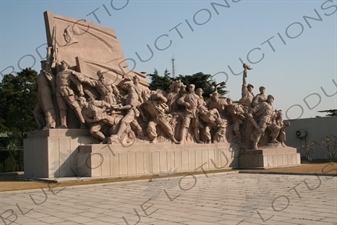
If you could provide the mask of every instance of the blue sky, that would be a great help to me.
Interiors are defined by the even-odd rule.
[[[43,12],[49,10],[55,14],[94,21],[94,23],[114,29],[123,51],[125,58],[132,58],[137,64],[129,62],[129,66],[140,72],[152,73],[155,68],[162,74],[166,68],[171,71],[171,57],[175,57],[175,73],[185,75],[200,72],[212,74],[217,81],[226,81],[230,97],[236,100],[240,98],[241,92],[242,76],[236,74],[243,71],[240,59],[251,64],[254,69],[248,73],[248,82],[254,85],[254,93],[258,94],[258,86],[265,86],[267,94],[271,94],[275,97],[274,108],[283,110],[286,118],[292,119],[313,117],[317,115],[324,116],[325,114],[316,111],[337,108],[337,18],[337,0],[310,1],[264,0],[259,1],[237,0],[227,0],[229,7],[220,6],[227,5],[225,0],[201,1],[182,0],[178,1],[149,1],[127,0],[93,1],[16,1],[2,0],[0,4],[0,75],[12,72],[12,67],[16,71],[29,66],[39,71],[40,55],[45,56],[45,50],[42,46],[46,41]],[[152,58],[147,45],[153,50]]]

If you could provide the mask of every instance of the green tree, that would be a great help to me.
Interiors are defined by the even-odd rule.
[[[164,71],[164,75],[162,76],[159,75],[157,70],[155,69],[153,74],[147,74],[151,79],[151,83],[149,84],[149,88],[152,90],[160,89],[167,93],[169,92],[169,87],[173,80],[172,79],[170,76],[170,74],[167,69]]]
[[[28,131],[35,130],[36,124],[33,113],[34,108],[37,102],[37,96],[36,92],[32,91],[32,87],[36,81],[38,73],[30,68],[26,68],[17,74],[17,76],[10,74],[5,75],[2,80],[0,84],[0,133],[5,133],[9,134],[10,145],[23,146],[23,138],[25,138]]]
[[[212,80],[212,76],[209,74],[205,74],[201,72],[200,72],[190,75],[180,75],[174,80],[181,80],[187,87],[190,83],[195,85],[195,89],[200,88],[202,88],[204,92],[203,96],[207,99],[210,95],[212,93],[215,91],[216,81]],[[222,83],[222,85],[217,85],[217,92],[222,96],[227,93],[227,91],[223,89],[225,88],[225,83]]]
[[[151,82],[149,85],[151,90],[160,89],[164,90],[167,94],[169,91],[169,87],[172,82],[176,80],[180,80],[187,86],[190,84],[194,84],[196,89],[198,88],[202,88],[204,92],[203,96],[207,99],[210,95],[212,93],[215,91],[215,86],[217,86],[217,91],[221,94],[219,95],[223,95],[228,92],[223,88],[225,88],[225,84],[224,82],[220,85],[215,82],[210,74],[205,74],[201,72],[196,73],[191,75],[179,75],[178,77],[174,78],[170,77],[170,73],[166,70],[164,71],[164,75],[162,76],[159,75],[157,70],[155,69],[154,73],[152,74],[148,74],[149,77],[151,77]]]

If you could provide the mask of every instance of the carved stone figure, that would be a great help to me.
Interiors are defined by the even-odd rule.
[[[199,96],[195,94],[194,89],[195,91],[195,85],[191,84],[189,86],[189,92],[177,100],[177,104],[185,106],[184,113],[183,126],[181,130],[181,142],[185,142],[186,140],[186,135],[189,127],[191,126],[193,130],[195,141],[198,143],[202,143],[202,141],[200,141],[199,134],[199,121],[197,112],[198,108],[201,104]]]
[[[144,104],[144,109],[149,113],[151,117],[151,121],[148,124],[147,129],[147,133],[152,144],[157,142],[157,125],[166,133],[171,141],[177,144],[180,143],[175,139],[174,135],[174,131],[172,127],[169,123],[167,119],[168,116],[167,113],[169,109],[168,105],[166,104],[167,100],[161,93],[157,92],[153,92],[150,97]]]
[[[226,131],[226,127],[227,125],[226,121],[222,119],[220,114],[216,108],[210,109],[209,111],[205,105],[200,105],[198,109],[200,121],[202,121],[203,122],[202,133],[203,138],[205,143],[210,143],[214,141],[215,141],[219,142],[224,136]],[[214,137],[212,141],[212,133],[214,133],[213,137]],[[211,133],[212,129],[214,132]]]
[[[256,106],[257,105],[262,102],[264,102],[267,98],[265,94],[265,87],[261,86],[259,89],[260,93],[255,96],[252,102],[252,107]]]
[[[183,84],[182,83],[179,79],[178,81],[173,82],[170,86],[170,92],[167,96],[167,103],[169,107],[169,111],[172,112],[174,112],[178,110],[179,109],[179,105],[177,104],[177,100],[181,97],[180,92],[181,89]]]
[[[112,80],[104,77],[104,73],[102,69],[97,71],[98,80],[89,79],[80,74],[75,72],[74,75],[83,83],[85,83],[96,89],[100,96],[100,100],[103,100],[111,104],[117,104],[118,98],[120,95],[119,91]]]
[[[210,98],[208,99],[206,103],[206,107],[209,109],[217,109],[219,112],[220,113],[224,112],[224,110],[227,104],[224,100],[220,98],[220,94],[216,91],[211,94],[210,93]]]
[[[272,95],[268,95],[266,101],[259,104],[250,110],[250,112],[248,115],[248,117],[253,124],[255,128],[254,132],[252,133],[250,137],[251,141],[253,141],[253,149],[258,149],[258,143],[261,137],[270,123],[274,112],[272,104],[274,100],[274,98]]]
[[[51,73],[46,71],[47,66],[45,65],[49,62],[41,61],[41,70],[37,78],[37,84],[38,102],[35,107],[34,111],[34,115],[38,124],[38,129],[47,129],[56,127],[56,114],[52,98],[52,94],[55,93],[55,76]]]
[[[79,104],[82,108],[81,112],[86,122],[89,124],[90,132],[93,136],[101,141],[101,143],[107,143],[107,138],[101,131],[102,127],[106,124],[110,127],[110,135],[114,134],[114,129],[116,129],[116,126],[118,122],[121,118],[116,116],[115,117],[108,115],[107,111],[111,108],[111,104],[108,103],[104,101],[94,100],[90,100],[88,103],[87,100],[83,97],[79,97],[78,102],[79,100]]]
[[[196,93],[199,97],[200,99],[200,104],[202,105],[206,105],[206,103],[203,96],[204,91],[200,88],[197,88]]]
[[[277,110],[276,112],[275,110],[275,115],[272,119],[271,123],[268,127],[268,128],[271,132],[270,137],[271,135],[271,143],[279,143],[283,146],[285,146],[284,142],[286,139],[286,137],[285,128],[289,126],[291,124],[288,122],[284,123],[283,120],[282,115],[283,115],[281,110]]]
[[[251,70],[252,69],[248,64],[244,64],[243,67],[244,67],[243,76],[243,81],[241,95],[242,96],[240,100],[239,101],[241,104],[247,107],[251,107],[251,106],[254,96],[252,92],[252,91],[254,87],[252,84],[247,84],[247,70]]]
[[[61,70],[56,76],[56,97],[58,106],[60,113],[60,120],[61,124],[59,128],[67,128],[67,104],[73,109],[81,123],[81,128],[85,128],[85,121],[82,115],[80,107],[75,95],[74,91],[70,87],[71,82],[77,87],[80,96],[84,96],[83,89],[81,83],[77,80],[73,74],[74,71],[70,70],[68,62],[67,63],[64,59],[61,63]]]
[[[135,90],[138,94],[140,97],[140,103],[143,103],[144,102],[149,98],[150,92],[149,88],[142,86],[139,82],[140,80],[138,76],[136,74],[133,78],[133,82]]]
[[[130,126],[134,128],[139,138],[144,138],[144,135],[141,127],[137,121],[137,117],[139,117],[140,113],[138,109],[137,108],[140,104],[139,100],[139,96],[135,90],[133,83],[130,81],[126,81],[124,85],[128,92],[127,96],[126,96],[124,105],[116,105],[111,107],[115,109],[116,110],[125,110],[126,112],[125,116],[124,116],[120,122],[120,126],[116,135],[112,135],[111,138],[111,142],[115,142],[117,143],[122,140],[122,136],[126,133]]]
[[[237,141],[241,142],[241,137],[240,126],[243,122],[245,118],[243,106],[241,104],[233,103],[232,99],[228,98],[226,99],[228,106],[226,107],[226,111],[228,114],[230,119],[231,119],[233,126],[234,137],[236,140]]]

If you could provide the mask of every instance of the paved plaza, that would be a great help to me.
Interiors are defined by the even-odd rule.
[[[1,217],[0,224],[22,224],[26,225],[53,224],[57,225],[88,224],[179,224],[276,224],[337,225],[337,177],[328,176],[302,175],[241,174],[237,173],[207,173],[205,174],[166,178],[138,181],[78,186],[61,188],[53,184],[43,189],[7,192],[0,193],[1,205]]]

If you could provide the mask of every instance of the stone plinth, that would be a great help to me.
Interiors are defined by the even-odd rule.
[[[245,150],[240,152],[239,161],[239,168],[266,168],[281,167],[285,167],[296,166],[301,164],[300,158],[300,154],[298,153],[296,148],[288,147],[282,147],[273,146],[269,147],[265,147],[260,150]]]
[[[88,130],[74,129],[50,129],[40,131],[36,133],[30,133],[24,141],[24,173],[26,177],[46,178],[69,177],[136,177],[148,175],[158,175],[162,174],[201,171],[206,171],[236,168],[264,168],[294,166],[300,165],[300,155],[295,148],[275,146],[270,146],[260,150],[244,150],[234,145],[231,148],[229,143],[203,144],[182,144],[160,143],[152,144],[146,141],[142,142],[138,141],[128,146],[124,146],[120,144],[94,144]]]
[[[24,141],[24,173],[26,177],[50,178],[59,177],[71,177],[75,176],[77,165],[75,154],[79,145],[84,143],[88,144],[93,142],[88,130],[84,129],[48,129],[50,130],[45,130],[29,133],[27,138]]]
[[[129,147],[124,147],[118,144],[104,145],[81,145],[78,149],[77,160],[78,164],[77,171],[77,175],[81,177],[129,177],[160,174],[201,171],[205,171],[238,167],[238,158],[239,152],[229,147],[229,144],[189,144],[181,145],[157,143],[155,144],[143,143],[136,143]]]

